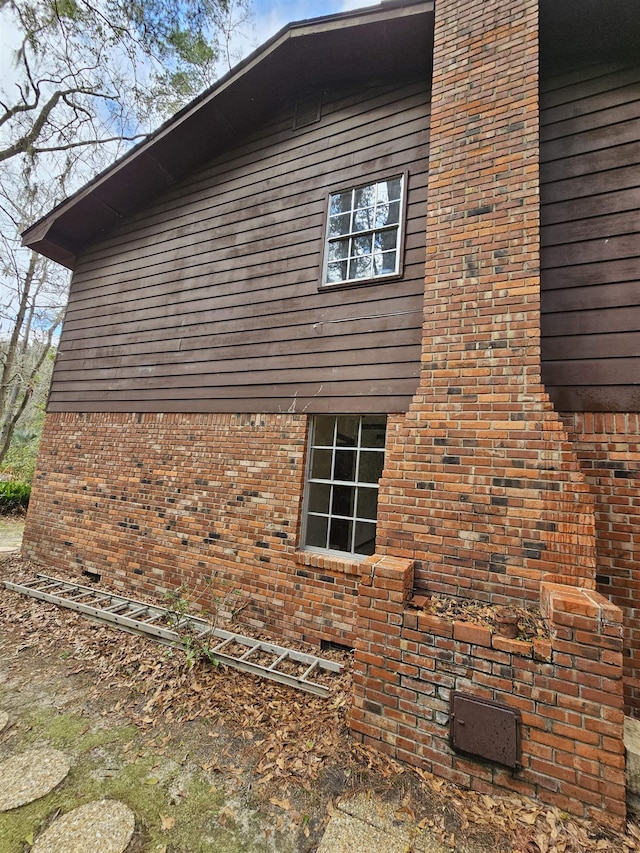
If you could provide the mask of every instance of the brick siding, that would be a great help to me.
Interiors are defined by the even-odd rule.
[[[24,538],[24,553],[52,568],[93,572],[124,590],[161,598],[167,592],[184,586],[187,596],[205,605],[238,589],[239,620],[250,627],[275,629],[279,635],[316,642],[326,639],[352,646],[360,562],[297,551],[304,472],[307,418],[301,415],[48,414],[47,418]]]
[[[562,416],[579,459],[581,467],[594,495],[595,509],[597,561],[596,576],[597,588],[623,610],[625,645],[625,697],[627,712],[636,714],[640,712],[640,581],[638,575],[638,556],[640,552],[640,501],[638,497],[640,482],[640,413],[570,413]]]
[[[621,611],[594,590],[543,581],[540,604],[550,630],[550,640],[519,641],[498,636],[485,627],[451,621],[407,608],[413,583],[412,561],[386,557],[369,561],[358,599],[358,619],[351,728],[362,740],[391,755],[467,787],[487,793],[499,789],[536,797],[567,811],[622,827],[626,816],[623,731]],[[521,769],[513,770],[456,753],[449,744],[450,696],[453,689],[517,709],[521,715]]]

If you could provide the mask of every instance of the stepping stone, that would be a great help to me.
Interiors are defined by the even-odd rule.
[[[0,711],[0,732],[6,727],[9,718],[7,713],[1,710]]]
[[[31,802],[44,796],[54,789],[68,774],[70,767],[68,758],[60,751],[49,748],[33,749],[11,757],[0,764],[0,813]]]
[[[114,800],[101,800],[84,805],[55,820],[53,824],[38,837],[31,848],[31,853],[90,853],[123,853],[131,840],[135,826],[134,814],[125,804]]]

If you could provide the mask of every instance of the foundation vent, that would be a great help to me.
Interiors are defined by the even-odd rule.
[[[450,742],[454,750],[472,756],[501,764],[514,769],[520,767],[520,712],[507,706],[454,691],[451,695]]]

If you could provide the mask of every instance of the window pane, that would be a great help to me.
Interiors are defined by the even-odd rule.
[[[389,211],[389,205],[379,205],[376,209],[376,213],[375,218],[374,227],[382,227],[391,224],[393,224],[393,220],[390,220]]]
[[[336,444],[340,447],[356,447],[358,443],[359,428],[360,422],[360,418],[356,416],[339,416],[337,419],[337,437]]]
[[[331,473],[332,451],[329,449],[315,449],[312,451],[311,474],[312,479],[331,479]]]
[[[350,221],[351,217],[349,213],[333,216],[330,218],[329,229],[329,236],[332,237],[348,234],[350,229]]]
[[[375,200],[376,187],[372,184],[361,187],[355,189],[354,205],[355,208],[361,208],[370,207],[374,204]]]
[[[352,522],[347,520],[333,518],[330,523],[329,544],[329,549],[347,552],[351,552],[351,540]]]
[[[356,450],[341,450],[337,449],[335,452],[335,457],[334,480],[341,481],[355,481],[356,465]]]
[[[370,255],[373,248],[373,235],[368,235],[354,238],[352,242],[352,251],[351,253],[353,256]]]
[[[388,205],[387,225],[398,224],[400,219],[400,202],[393,202]]]
[[[357,517],[360,518],[376,520],[377,516],[378,489],[370,488],[359,488],[358,491]]]
[[[347,280],[347,261],[335,262],[327,264],[327,281],[330,283],[338,283]]]
[[[379,249],[388,251],[396,248],[398,235],[397,230],[393,229],[388,231],[378,232],[375,235],[375,246]]]
[[[360,482],[377,483],[381,476],[384,464],[384,455],[382,452],[368,451],[362,451],[360,456],[359,479]]]
[[[362,279],[371,277],[373,273],[373,265],[371,256],[366,256],[368,257],[358,258],[350,264],[350,278]]]
[[[370,416],[363,416],[361,430],[361,443],[362,447],[375,448],[384,448],[386,435],[386,417],[379,415],[374,415]]]
[[[332,446],[333,442],[335,421],[335,416],[328,416],[320,415],[315,417],[314,421],[313,444],[321,446]]]
[[[369,207],[355,210],[353,220],[353,232],[357,232],[369,230],[374,227],[375,219],[375,210],[373,207]]]
[[[377,253],[375,257],[376,265],[376,273],[381,275],[383,274],[388,275],[397,272],[397,254],[396,250],[391,252],[387,252]]]
[[[311,483],[309,487],[309,510],[312,512],[324,513],[329,514],[329,505],[331,490],[331,485],[322,483]]]
[[[354,553],[365,555],[371,555],[375,553],[375,547],[376,525],[372,523],[360,522],[356,522]]]
[[[330,214],[331,216],[351,211],[352,207],[352,189],[344,192],[333,194],[330,198]]]
[[[356,490],[353,486],[333,485],[332,515],[354,516],[355,512],[355,500]]]
[[[341,240],[335,241],[329,244],[329,252],[328,256],[330,261],[338,261],[348,257],[349,241],[348,239],[346,240]]]
[[[402,178],[396,178],[391,180],[385,181],[389,201],[396,200],[400,200],[402,197]]]
[[[305,544],[312,547],[327,548],[327,538],[328,518],[309,515],[307,520],[306,537]]]

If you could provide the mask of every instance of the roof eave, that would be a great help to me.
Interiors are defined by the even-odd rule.
[[[434,0],[392,0],[379,5],[290,24],[281,30],[206,91],[100,174],[26,230],[22,236],[23,244],[67,267],[73,268],[77,254],[124,218],[140,208],[250,128],[270,108],[269,99],[275,106],[309,84],[314,76],[320,81],[330,71],[319,67],[332,43],[337,51],[350,31],[357,26],[369,32],[369,42],[373,45],[377,34],[395,48],[411,39],[411,51],[388,51],[395,55],[392,62],[400,69],[418,60],[428,64],[428,56],[418,57],[418,51],[430,52],[431,26]],[[339,74],[341,61],[348,70],[347,56],[331,63],[331,74]],[[365,70],[380,60],[370,46]],[[291,66],[300,67],[303,53],[305,65],[300,74],[291,74]],[[312,52],[314,39],[318,46],[325,42],[323,50]],[[416,17],[424,18],[421,31]],[[304,39],[309,45],[299,51]],[[238,102],[246,108],[238,109]]]

